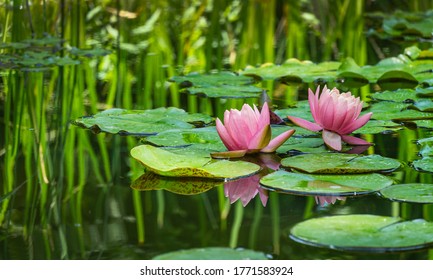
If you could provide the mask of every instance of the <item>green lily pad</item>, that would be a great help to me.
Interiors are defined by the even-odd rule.
[[[433,174],[433,157],[424,157],[424,158],[417,160],[413,161],[413,163],[412,164],[415,169],[419,171],[432,172]]]
[[[296,59],[290,59],[281,65],[269,64],[265,64],[257,68],[253,67],[249,67],[242,71],[241,74],[250,76],[259,77],[264,80],[277,80],[288,84],[305,82],[306,83],[312,82],[318,79],[326,81],[334,81],[336,78],[336,71],[340,65],[340,62],[325,62],[318,64],[316,64],[310,61],[300,61]]]
[[[260,170],[260,166],[249,162],[241,161],[213,160],[209,157],[200,157],[192,155],[191,156],[176,154],[163,149],[147,145],[135,146],[131,151],[131,156],[140,162],[149,170],[159,175],[173,177],[198,177],[220,179],[236,178],[248,176],[256,173]]]
[[[365,125],[353,132],[355,134],[370,134],[389,133],[394,132],[403,129],[403,126],[400,124],[392,121],[386,120],[378,120],[370,119]]]
[[[141,191],[160,190],[165,190],[174,193],[184,195],[194,195],[198,194],[203,193],[213,188],[218,186],[222,186],[224,183],[220,181],[212,180],[206,180],[202,178],[176,178],[166,177],[160,176],[152,172],[147,172],[138,178],[131,184],[131,188]]]
[[[333,175],[319,175],[295,173],[280,170],[265,176],[260,180],[260,184],[266,187],[279,191],[292,194],[305,195],[327,195],[350,196],[368,194],[374,192],[391,185],[394,182],[389,178],[383,175],[374,173],[370,174]]]
[[[293,136],[287,140],[283,145],[278,148],[276,152],[282,154],[286,154],[291,152],[296,153],[296,152],[307,153],[323,153],[327,151],[327,149],[324,143],[322,138],[302,137],[293,137]],[[297,129],[295,134],[297,134]]]
[[[378,92],[371,95],[371,99],[372,98],[376,100],[386,101],[399,102],[404,102],[410,100],[417,100],[421,98],[418,96],[418,92],[412,89],[397,89],[399,90],[392,91],[388,91]]]
[[[159,255],[153,258],[155,260],[269,260],[264,253],[251,250],[247,249],[236,249],[220,247],[209,247],[207,248],[201,248],[185,250],[181,250],[167,253]]]
[[[381,120],[390,120],[398,122],[405,121],[419,120],[426,119],[433,119],[433,113],[429,112],[423,112],[416,110],[408,109],[409,104],[393,102],[382,101],[371,105],[371,107],[366,111],[373,112],[372,119]]]
[[[409,105],[408,108],[411,109],[415,109],[424,112],[433,112],[433,101],[429,99],[419,99],[421,100],[417,100],[413,105]]]
[[[189,114],[181,109],[170,107],[168,108],[160,108],[149,110],[141,110],[109,109],[88,117],[83,117],[75,120],[73,123],[79,126],[90,129],[95,133],[104,132],[115,134],[130,135],[151,135],[171,129],[182,128],[192,128],[196,126],[193,124],[204,124],[212,121],[212,117],[202,114]]]
[[[256,82],[254,78],[238,75],[231,72],[218,72],[220,73],[206,74],[202,74],[192,73],[185,76],[175,76],[170,79],[170,81],[178,83],[183,89],[182,91],[195,95],[203,95],[208,97],[221,98],[255,98],[259,97],[263,90],[261,88],[251,85]]]
[[[314,246],[346,251],[359,252],[381,253],[386,252],[397,252],[421,249],[429,247],[433,245],[433,223],[422,220],[403,221],[399,218],[373,215],[341,215],[318,218],[307,220],[297,224],[291,229],[290,238],[298,242]]]
[[[391,186],[381,190],[380,192],[383,197],[396,201],[404,202],[419,203],[433,203],[433,184],[411,183],[413,184],[400,184]]]
[[[381,172],[388,172],[393,171],[401,166],[400,162],[394,159],[383,157],[379,155],[367,155],[369,156],[339,153],[317,153],[315,154],[304,154],[296,156],[284,158],[281,162],[283,167],[294,169],[309,173],[332,174],[362,173]]]

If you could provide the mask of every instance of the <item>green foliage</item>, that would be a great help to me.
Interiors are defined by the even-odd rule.
[[[410,184],[399,184],[391,186],[381,190],[380,194],[384,197],[394,201],[404,202],[419,203],[433,203],[433,184],[421,184],[414,183]]]
[[[282,166],[288,168],[298,170],[303,172],[321,174],[346,174],[380,172],[391,172],[401,167],[401,163],[395,159],[383,157],[379,155],[369,155],[365,156],[361,155],[346,154],[340,153],[316,153],[312,154],[304,154],[286,158],[281,161]]]
[[[336,250],[340,250],[360,252],[394,252],[414,250],[423,248],[429,246],[433,241],[433,223],[421,220],[404,221],[399,218],[373,215],[339,215],[307,220],[296,225],[291,230],[291,237],[299,242],[315,246],[324,247]]]
[[[383,175],[374,173],[370,174],[333,175],[324,175],[308,174],[294,173],[281,170],[265,176],[260,180],[260,184],[266,187],[281,192],[302,195],[330,195],[347,196],[369,194],[391,185],[394,182],[389,178]]]
[[[154,257],[153,260],[266,260],[268,259],[264,253],[246,249],[219,248],[215,247],[210,247],[206,248],[202,248],[176,251],[162,254]]]

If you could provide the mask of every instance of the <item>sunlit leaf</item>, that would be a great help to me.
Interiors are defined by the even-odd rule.
[[[422,220],[403,221],[399,218],[373,215],[339,215],[312,219],[301,222],[297,224],[291,229],[290,236],[293,240],[301,243],[319,247],[324,247],[336,250],[340,250],[362,252],[393,252],[413,250],[429,247],[433,244],[433,223]]]
[[[209,157],[201,157],[176,154],[163,149],[147,145],[142,145],[132,148],[131,156],[141,163],[150,171],[163,176],[178,177],[197,177],[221,179],[242,177],[252,175],[260,170],[260,166],[249,162],[241,161],[213,160]]]
[[[369,156],[338,153],[313,153],[311,154],[305,154],[284,158],[281,162],[282,166],[298,170],[309,173],[332,174],[362,173],[381,172],[390,172],[400,167],[401,163],[395,159],[383,157],[379,155],[367,155]]]
[[[175,82],[184,90],[181,91],[196,95],[198,94],[209,97],[228,98],[258,98],[262,92],[261,88],[251,85],[256,82],[253,78],[240,75],[230,72],[218,72],[220,73],[208,74],[202,74],[192,73],[185,76],[175,76],[170,79],[170,81]]]
[[[205,192],[215,187],[224,185],[221,181],[199,178],[187,177],[177,178],[160,176],[152,172],[146,172],[141,176],[131,183],[131,188],[141,191],[160,190],[164,190],[178,194],[185,195],[193,195]]]
[[[423,112],[416,110],[408,109],[409,104],[393,102],[382,101],[377,103],[372,104],[370,108],[365,112],[373,112],[372,119],[381,120],[392,120],[397,122],[404,121],[418,120],[427,119],[433,119],[433,113],[429,112]]]
[[[383,197],[393,200],[402,202],[421,203],[433,203],[433,184],[411,183],[413,184],[403,184],[393,185],[389,187],[382,189],[380,192]]]
[[[152,259],[156,260],[266,260],[268,259],[264,253],[251,250],[247,249],[237,249],[218,247],[209,247],[207,248],[201,248],[185,250],[181,250],[162,254],[157,256]]]
[[[181,109],[170,107],[168,108],[160,108],[149,110],[140,110],[110,109],[101,112],[93,116],[78,118],[80,119],[75,120],[74,124],[90,129],[95,132],[104,132],[116,134],[119,133],[125,135],[150,135],[171,129],[186,128],[191,128],[195,127],[193,123],[204,124],[212,121],[212,117],[202,114],[189,114]]]
[[[350,196],[372,193],[377,191],[394,183],[391,179],[383,175],[374,173],[370,174],[331,175],[324,175],[308,174],[294,173],[281,170],[265,176],[260,180],[260,184],[266,187],[282,192],[301,195],[327,195]]]

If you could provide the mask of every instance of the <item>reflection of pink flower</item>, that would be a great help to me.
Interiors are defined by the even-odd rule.
[[[346,197],[330,196],[315,196],[316,205],[317,204],[321,206],[324,206],[328,204],[333,204],[338,200],[345,201],[346,199]]]
[[[309,89],[309,93],[308,98],[312,115],[315,121],[315,123],[299,118],[291,116],[287,116],[292,122],[302,127],[312,131],[322,131],[322,136],[324,141],[327,146],[334,150],[340,151],[342,148],[342,141],[354,145],[371,145],[371,143],[359,138],[348,135],[367,123],[373,113],[368,113],[359,117],[362,107],[363,102],[357,97],[352,96],[350,92],[340,93],[338,89],[334,88],[330,90],[325,86],[319,98],[320,87],[318,87],[315,94]]]
[[[294,130],[289,130],[271,140],[271,132],[269,107],[266,102],[265,102],[260,113],[256,106],[252,108],[248,104],[244,104],[241,110],[231,109],[230,111],[226,110],[224,114],[224,125],[217,117],[216,124],[216,129],[222,141],[229,151],[242,151],[243,154],[261,152],[269,153],[273,152],[287,140],[294,132]]]
[[[268,194],[266,190],[260,187],[259,183],[261,175],[257,174],[249,177],[243,178],[233,181],[229,181],[225,183],[224,188],[225,196],[229,198],[231,203],[233,203],[240,199],[244,207],[258,194],[259,194],[263,206],[266,206],[268,198]]]

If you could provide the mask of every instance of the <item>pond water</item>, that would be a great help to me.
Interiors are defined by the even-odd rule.
[[[232,1],[222,4],[211,0],[212,8],[195,0],[185,6],[167,1],[146,5],[133,1],[65,1],[27,4],[23,1],[5,1],[0,12],[4,42],[0,47],[1,111],[0,136],[1,181],[0,206],[0,259],[136,259],[169,258],[238,258],[241,251],[245,258],[292,259],[433,259],[433,178],[432,174],[433,118],[431,97],[433,93],[433,54],[430,36],[420,26],[430,26],[429,12],[416,13],[421,6],[411,6],[409,10],[420,18],[419,27],[407,23],[409,31],[401,33],[402,23],[393,32],[366,39],[364,31],[382,32],[367,20],[380,18],[389,32],[392,19],[404,21],[412,15],[398,12],[388,18],[379,12],[388,7],[355,5],[337,6],[355,18],[345,17],[333,27],[343,33],[347,26],[353,27],[352,39],[361,41],[355,47],[332,35],[326,19],[303,5],[271,1],[264,3]],[[165,165],[176,164],[176,156],[211,158],[209,153],[226,151],[216,132],[214,120],[230,108],[240,109],[244,103],[263,105],[263,88],[274,105],[272,109],[285,123],[271,126],[275,135],[294,127],[297,131],[276,153],[250,155],[239,160],[260,165],[260,172],[241,176],[238,170],[243,163],[232,159],[236,166],[221,168],[243,177],[218,180],[200,177],[160,176],[149,170],[148,158],[166,158]],[[375,145],[359,151],[345,145],[342,153],[331,153],[319,135],[299,128],[286,118],[290,115],[312,120],[307,101],[307,89],[326,84],[359,95],[367,104],[360,115],[373,111],[373,117],[364,129],[355,133]],[[251,21],[260,9],[272,11],[271,21],[277,28]],[[139,161],[131,155],[131,149],[141,145],[149,145]],[[308,33],[299,49],[290,45],[291,39]],[[327,1],[311,1],[323,9],[332,10]],[[325,43],[316,28],[326,33],[331,43]],[[364,13],[378,11],[378,15],[365,18]],[[296,159],[313,155],[294,166]],[[287,20],[291,33],[283,33]],[[304,42],[317,39],[315,47]],[[301,14],[303,22],[292,19]],[[228,250],[216,253],[216,247]],[[283,177],[269,177],[281,172]]]

